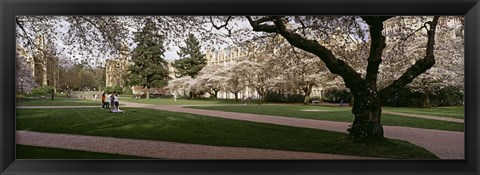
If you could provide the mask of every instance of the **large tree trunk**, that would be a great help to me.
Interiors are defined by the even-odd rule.
[[[214,99],[217,99],[218,95],[218,91],[220,90],[214,90]]]
[[[305,92],[304,100],[303,104],[305,105],[309,104],[310,98],[311,90],[313,86],[314,85],[307,85],[307,87],[302,90]]]
[[[309,95],[305,95],[304,98],[303,104],[306,105],[308,105],[310,100]]]
[[[428,97],[430,97],[430,93],[428,91],[422,94],[423,106],[425,108],[430,108],[431,106],[430,98]]]
[[[238,101],[238,92],[234,93],[235,99],[237,103]]]
[[[149,92],[148,87],[145,87],[146,93],[146,99],[149,99]]]
[[[358,139],[379,139],[383,138],[383,128],[380,121],[381,117],[381,100],[377,95],[376,89],[370,88],[364,88],[352,92],[354,96],[354,101],[353,105],[352,112],[355,116],[354,121],[351,127],[348,131],[351,138]]]

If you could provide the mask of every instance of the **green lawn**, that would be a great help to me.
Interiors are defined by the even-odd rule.
[[[309,106],[297,105],[264,105],[260,106],[256,105],[252,105],[242,106],[239,105],[235,106],[189,106],[189,108],[216,110],[232,112],[247,113],[288,117],[312,119],[319,120],[324,120],[346,122],[353,122],[354,117],[350,108],[346,107]],[[386,114],[382,114],[382,118],[381,121],[383,125],[396,126],[402,126],[419,128],[455,131],[464,131],[464,124],[460,123],[425,119]]]
[[[130,156],[115,154],[98,153],[92,152],[73,150],[62,149],[31,146],[20,145],[16,145],[16,158],[19,159],[153,159],[151,158],[140,157],[134,156]]]
[[[240,98],[238,102],[233,99],[216,99],[218,100],[212,99],[199,99],[195,100],[181,99],[177,99],[177,101],[174,101],[173,98],[153,98],[149,99],[127,98],[128,97],[122,98],[121,96],[121,101],[133,102],[140,103],[150,104],[167,105],[212,105],[233,104],[238,104],[242,103]],[[252,100],[251,102],[255,103],[257,102]]]
[[[52,99],[48,97],[46,99],[42,99],[31,97],[27,98],[23,98],[16,101],[18,106],[97,106],[101,107],[102,105],[100,100],[94,101],[90,99],[91,100],[75,99],[68,99],[64,97],[55,97],[54,100],[50,100]]]
[[[451,106],[449,107],[442,107],[422,108],[412,108],[392,107],[383,107],[383,110],[387,111],[398,112],[415,114],[428,115],[447,117],[455,118],[464,119],[464,106]]]
[[[406,159],[437,159],[436,156],[424,149],[404,141],[392,140],[387,140],[383,143],[371,144],[354,143],[347,139],[345,133],[334,132],[314,129],[301,128],[252,122],[233,120],[189,114],[169,112],[149,109],[131,108],[124,108],[127,113],[110,113],[100,109],[17,109],[16,129],[21,130],[88,135],[155,140],[211,145],[246,147],[283,150],[340,154],[360,156],[380,157]]]

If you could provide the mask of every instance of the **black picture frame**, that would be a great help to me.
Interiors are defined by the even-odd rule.
[[[95,0],[0,0],[1,17],[0,78],[0,174],[182,174],[335,174],[476,174],[480,173],[479,130],[480,124],[478,119],[479,93],[479,82],[480,34],[480,5],[479,0],[341,0],[264,0],[260,1],[248,0],[232,0],[228,1],[216,0],[197,1],[193,0],[105,0],[101,1]],[[214,160],[210,161],[202,160],[15,160],[15,35],[15,15],[465,15],[465,128],[465,160],[327,160],[298,161],[288,160],[284,161],[262,160]]]

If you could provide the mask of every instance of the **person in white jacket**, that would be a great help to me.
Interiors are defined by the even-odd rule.
[[[113,99],[114,97],[114,105],[117,112],[119,111],[119,97],[118,93],[115,92]]]

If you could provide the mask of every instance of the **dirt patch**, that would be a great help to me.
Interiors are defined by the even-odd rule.
[[[300,111],[314,112],[326,112],[330,110],[325,110],[311,109],[304,109],[306,110],[302,110]]]

